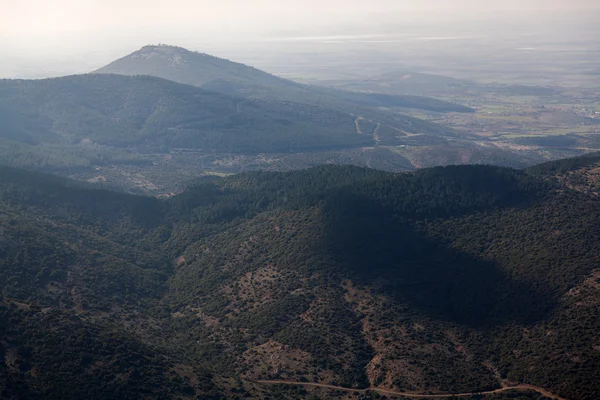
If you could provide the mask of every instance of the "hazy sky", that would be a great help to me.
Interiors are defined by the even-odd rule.
[[[85,0],[0,0],[0,32],[2,38],[14,41],[13,45],[18,45],[20,38],[30,38],[46,42],[56,38],[64,39],[65,35],[77,33],[84,34],[109,34],[126,30],[148,32],[161,32],[186,28],[218,32],[233,36],[237,31],[244,32],[254,31],[261,32],[284,27],[306,27],[314,24],[350,22],[361,19],[366,14],[378,13],[385,15],[395,14],[406,19],[408,13],[423,15],[423,11],[439,14],[455,15],[480,13],[498,10],[542,10],[599,8],[599,0],[387,0]]]
[[[324,29],[341,33],[348,29],[382,20],[399,25],[426,19],[442,21],[496,15],[500,11],[528,11],[528,15],[537,10],[600,10],[600,0],[361,0],[65,0],[0,0],[0,54],[5,68],[11,65],[11,58],[28,58],[83,54],[92,51],[114,54],[146,44],[159,42],[185,45],[193,39],[213,42],[246,40],[253,37],[286,32],[297,34],[313,34]]]

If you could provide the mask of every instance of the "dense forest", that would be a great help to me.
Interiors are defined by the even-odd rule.
[[[350,114],[299,104],[265,104],[219,94],[151,77],[129,77],[113,75],[85,75],[36,81],[0,80],[0,130],[4,139],[27,144],[74,144],[87,142],[118,147],[138,147],[161,151],[172,148],[194,148],[209,152],[247,153],[300,151],[323,148],[349,147],[371,144],[373,139],[355,134],[354,120]]]
[[[597,164],[596,158],[588,157],[521,170],[484,166],[438,167],[404,175],[354,167],[327,166],[285,173],[261,172],[198,179],[183,193],[163,200],[88,188],[69,180],[0,166],[0,351],[5,362],[0,364],[0,390],[6,398],[281,398],[334,398],[338,395],[309,388],[260,385],[260,380],[322,383],[345,388],[382,388],[411,393],[476,393],[513,384],[535,385],[569,400],[595,399],[600,361],[600,272],[600,208],[596,194],[566,184],[560,177]],[[488,397],[535,399],[537,395],[507,391]],[[373,398],[374,394],[343,392],[350,398]]]

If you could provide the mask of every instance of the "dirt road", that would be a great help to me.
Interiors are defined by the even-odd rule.
[[[475,395],[494,394],[512,390],[517,391],[534,391],[555,400],[567,400],[567,399],[557,396],[542,388],[536,386],[524,384],[508,385],[501,388],[489,391],[462,393],[432,394],[424,394],[403,392],[399,392],[381,388],[376,388],[356,389],[317,383],[288,381],[282,380],[247,380],[250,382],[269,385],[280,384],[322,388],[350,392],[355,392],[364,393],[368,391],[372,391],[387,395],[409,398],[438,398],[461,397],[466,397]]]

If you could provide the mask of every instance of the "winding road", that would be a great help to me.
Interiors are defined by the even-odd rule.
[[[321,388],[350,392],[355,392],[364,393],[370,391],[376,392],[387,395],[409,398],[438,398],[461,397],[466,397],[476,395],[494,394],[512,390],[517,391],[534,391],[554,400],[567,400],[566,398],[560,397],[542,388],[536,386],[524,384],[506,385],[501,388],[489,391],[472,392],[464,393],[430,394],[423,394],[403,392],[399,392],[386,389],[373,387],[364,389],[356,389],[317,383],[288,381],[282,380],[246,380],[255,384],[271,385],[279,384]]]

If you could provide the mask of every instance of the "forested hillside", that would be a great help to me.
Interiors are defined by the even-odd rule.
[[[368,398],[369,392],[336,392],[308,386],[276,386],[259,381],[308,382],[355,389],[378,388],[404,393],[437,394],[474,393],[505,388],[489,398],[537,398],[524,385],[509,391],[509,385],[525,384],[570,400],[596,399],[600,355],[599,303],[600,206],[595,194],[569,187],[546,167],[525,171],[483,166],[441,167],[408,174],[394,174],[353,167],[326,166],[288,173],[260,172],[200,179],[182,194],[161,200],[86,188],[69,181],[5,167],[0,168],[0,250],[2,299],[0,325],[0,388],[4,397],[25,398],[213,398]]]
[[[374,149],[379,143],[387,146],[436,141],[444,144],[454,133],[438,125],[398,114],[383,113],[370,108],[364,117],[342,108],[329,108],[319,102],[312,104],[289,101],[259,100],[232,96],[148,76],[83,75],[43,80],[0,80],[0,164],[61,174],[137,193],[163,193],[177,190],[190,178],[206,172],[226,173],[258,168],[289,169],[332,162],[358,162],[402,170],[413,169],[411,162],[391,150]]]
[[[129,77],[113,75],[85,75],[36,81],[8,80],[0,81],[0,112],[2,116],[0,130],[3,139],[32,145],[45,144],[75,144],[85,142],[120,148],[136,146],[161,151],[173,148],[191,148],[209,152],[248,153],[297,151],[357,146],[372,144],[373,138],[357,135],[352,115],[314,107],[291,104],[265,105],[151,77]]]

